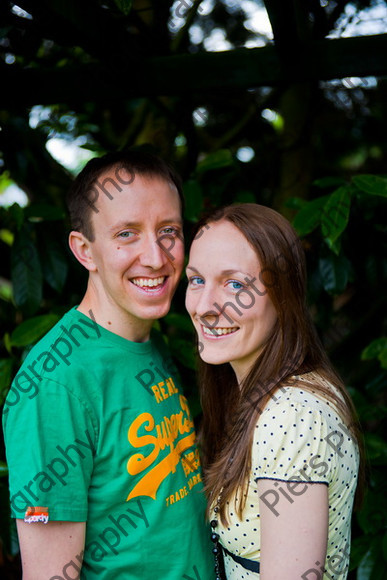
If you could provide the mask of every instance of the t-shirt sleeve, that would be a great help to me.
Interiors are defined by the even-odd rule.
[[[252,455],[252,466],[254,480],[263,479],[276,479],[286,481],[297,481],[329,484],[332,480],[335,467],[334,450],[329,429],[322,412],[296,402],[292,403],[286,401],[271,406],[263,412],[257,423],[254,436]]]
[[[3,421],[9,477],[11,508],[11,516],[24,519],[28,508],[43,508],[44,513],[48,512],[48,521],[87,521],[88,492],[93,468],[93,456],[96,443],[96,426],[90,410],[70,389],[50,379],[42,379],[38,393],[35,397],[23,396],[17,404],[7,407]],[[33,516],[29,521],[36,521]],[[42,510],[34,510],[37,514]]]

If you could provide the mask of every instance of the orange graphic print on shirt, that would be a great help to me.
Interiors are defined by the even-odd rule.
[[[195,437],[194,424],[191,418],[186,398],[182,395],[179,396],[181,411],[163,419],[160,424],[156,424],[153,415],[148,412],[141,413],[131,424],[128,431],[128,440],[133,447],[141,449],[147,448],[148,455],[140,452],[133,455],[127,462],[127,470],[130,475],[136,475],[148,470],[127,496],[127,501],[139,496],[148,496],[155,499],[157,491],[161,484],[168,475],[175,472],[183,453],[195,444]],[[169,446],[169,453],[159,461],[159,453]],[[140,435],[144,430],[149,433]]]

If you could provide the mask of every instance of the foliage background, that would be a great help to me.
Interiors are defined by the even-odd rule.
[[[183,19],[178,16],[178,2],[160,1],[96,0],[53,2],[23,0],[17,3],[3,1],[0,8],[0,78],[10,70],[40,70],[48,88],[51,74],[72,66],[75,80],[56,101],[32,102],[29,96],[34,87],[21,87],[20,100],[6,101],[7,85],[0,99],[0,340],[0,404],[4,399],[11,380],[29,349],[69,308],[80,301],[87,278],[66,247],[68,226],[63,197],[73,177],[88,158],[111,150],[134,146],[149,146],[175,164],[184,179],[187,235],[203,209],[235,202],[256,202],[273,207],[291,219],[304,242],[309,272],[309,304],[322,340],[350,390],[363,425],[369,465],[369,486],[363,509],[354,516],[350,579],[382,580],[387,566],[386,483],[387,446],[382,426],[386,418],[387,337],[384,315],[386,299],[386,210],[387,81],[382,76],[294,82],[290,78],[273,86],[179,92],[163,96],[155,89],[152,95],[115,98],[115,89],[134,91],[130,79],[117,75],[122,60],[138,57],[203,53],[203,69],[218,37],[227,49],[263,45],[269,40],[251,26],[252,18],[263,6],[262,2],[207,1],[187,4]],[[370,13],[377,22],[379,12],[371,12],[386,3],[371,1],[310,2],[307,8],[311,33],[317,38],[340,37],[358,28]],[[196,416],[201,417],[196,393],[192,327],[184,310],[184,285],[182,281],[170,314],[160,322],[180,370]],[[9,517],[7,479],[4,445],[0,440],[0,575],[13,579],[21,577],[15,531]],[[99,78],[95,79],[95,99],[79,82],[78,67],[102,62],[113,67],[109,83],[112,96],[98,97]],[[79,157],[74,165],[56,159],[51,146],[56,139],[78,146]],[[26,193],[27,204],[8,204],[4,201],[13,183]],[[176,85],[182,71],[176,68]],[[295,1],[297,9],[306,3]]]

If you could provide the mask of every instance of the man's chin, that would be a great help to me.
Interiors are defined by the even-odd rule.
[[[147,309],[147,310],[142,312],[141,318],[144,320],[151,321],[155,321],[166,316],[169,312],[171,304],[170,302],[166,305],[160,306]]]

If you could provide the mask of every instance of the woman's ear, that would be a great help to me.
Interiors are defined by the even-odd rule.
[[[91,242],[81,233],[77,231],[71,231],[69,235],[69,245],[71,250],[75,257],[87,270],[92,271],[96,271],[97,267],[94,262],[92,250],[91,246]]]

